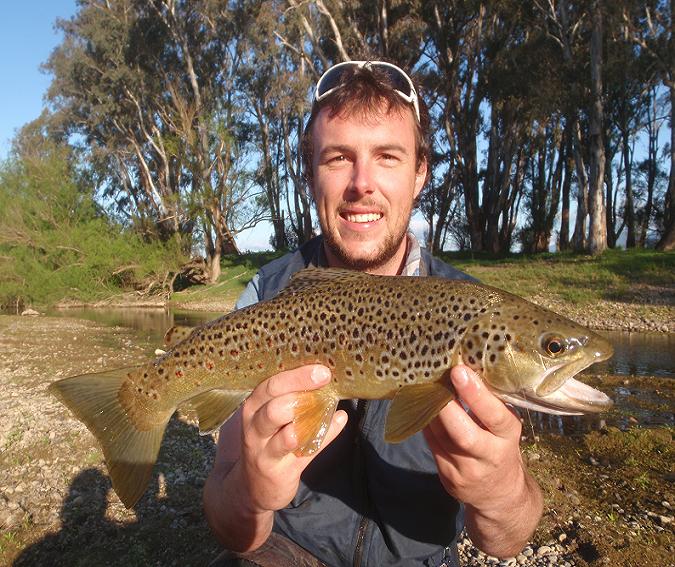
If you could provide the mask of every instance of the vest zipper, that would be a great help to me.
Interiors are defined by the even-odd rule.
[[[358,429],[355,441],[356,454],[358,460],[356,473],[357,475],[357,481],[362,480],[364,488],[364,503],[367,513],[370,508],[370,503],[368,487],[368,478],[366,472],[363,451],[361,441],[361,437],[365,420],[368,403],[367,400],[359,399],[357,403]],[[353,567],[360,567],[363,559],[363,547],[369,521],[367,514],[361,516],[356,536],[356,544],[353,557]]]

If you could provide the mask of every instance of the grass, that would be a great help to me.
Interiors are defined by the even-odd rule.
[[[452,252],[439,255],[443,260],[479,279],[483,283],[494,286],[524,297],[546,296],[581,305],[592,303],[599,300],[634,300],[638,290],[646,286],[675,287],[675,252],[665,253],[649,250],[609,250],[598,257],[573,253],[550,253],[533,255],[513,254],[498,258],[469,252]],[[196,286],[174,294],[171,302],[185,304],[193,303],[226,302],[233,303],[260,267],[283,254],[282,252],[264,252],[225,257],[221,265],[222,273],[217,283],[209,286]]]
[[[221,275],[216,283],[208,286],[195,286],[173,294],[171,303],[207,303],[213,301],[228,303],[234,303],[249,282],[261,267],[276,258],[282,256],[284,252],[279,252],[263,252],[249,253],[238,256],[230,255],[224,257],[221,263]]]
[[[600,300],[612,300],[631,299],[637,289],[644,286],[675,286],[675,252],[665,253],[649,250],[608,250],[599,257],[570,253],[551,253],[535,255],[511,255],[497,259],[469,253],[446,253],[441,256],[447,262],[479,279],[484,283],[498,287],[519,295],[529,297],[540,295],[554,296],[573,303],[584,304]]]

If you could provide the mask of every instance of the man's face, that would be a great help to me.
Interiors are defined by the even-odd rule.
[[[426,163],[416,170],[415,121],[412,111],[384,113],[365,116],[359,112],[350,115],[330,117],[327,108],[319,113],[313,126],[313,174],[312,191],[326,245],[326,254],[331,265],[367,270],[377,273],[397,273],[405,254],[406,244],[405,236],[414,200],[423,187],[426,173]]]

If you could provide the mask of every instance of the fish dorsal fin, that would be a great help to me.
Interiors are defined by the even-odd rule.
[[[436,382],[417,384],[402,387],[397,393],[391,402],[386,421],[384,438],[386,442],[395,443],[400,442],[421,430],[438,414],[443,407],[455,397],[454,391],[441,380]]]
[[[193,332],[194,328],[189,326],[179,325],[174,325],[167,330],[164,336],[164,343],[165,347],[172,347],[189,336]]]
[[[234,391],[218,389],[213,389],[193,397],[189,401],[197,413],[199,424],[200,435],[205,435],[216,431],[238,409],[246,398],[250,395],[251,391]]]
[[[292,275],[289,282],[282,292],[295,292],[322,284],[333,283],[340,285],[348,285],[357,281],[363,281],[364,278],[373,277],[362,272],[338,268],[322,268],[310,267],[302,270]]]

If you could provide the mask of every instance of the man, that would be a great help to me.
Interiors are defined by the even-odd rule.
[[[240,560],[221,560],[217,565],[430,565],[458,565],[456,539],[464,524],[474,543],[490,555],[515,556],[535,529],[543,509],[540,490],[523,465],[519,449],[520,423],[513,413],[486,389],[476,375],[464,366],[453,367],[450,378],[469,412],[457,401],[450,402],[424,431],[397,445],[383,442],[383,427],[389,401],[341,401],[320,451],[310,457],[297,457],[292,417],[295,392],[322,387],[332,378],[326,367],[315,365],[281,373],[261,383],[236,415],[221,428],[215,465],[205,485],[204,501],[207,518],[218,539]],[[428,178],[429,116],[409,77],[399,68],[384,62],[352,62],[335,65],[320,78],[302,144],[306,176],[316,205],[323,236],[263,268],[241,296],[238,307],[274,296],[295,272],[309,265],[350,268],[383,275],[438,275],[457,278],[469,277],[429,256],[407,231],[413,205]]]

